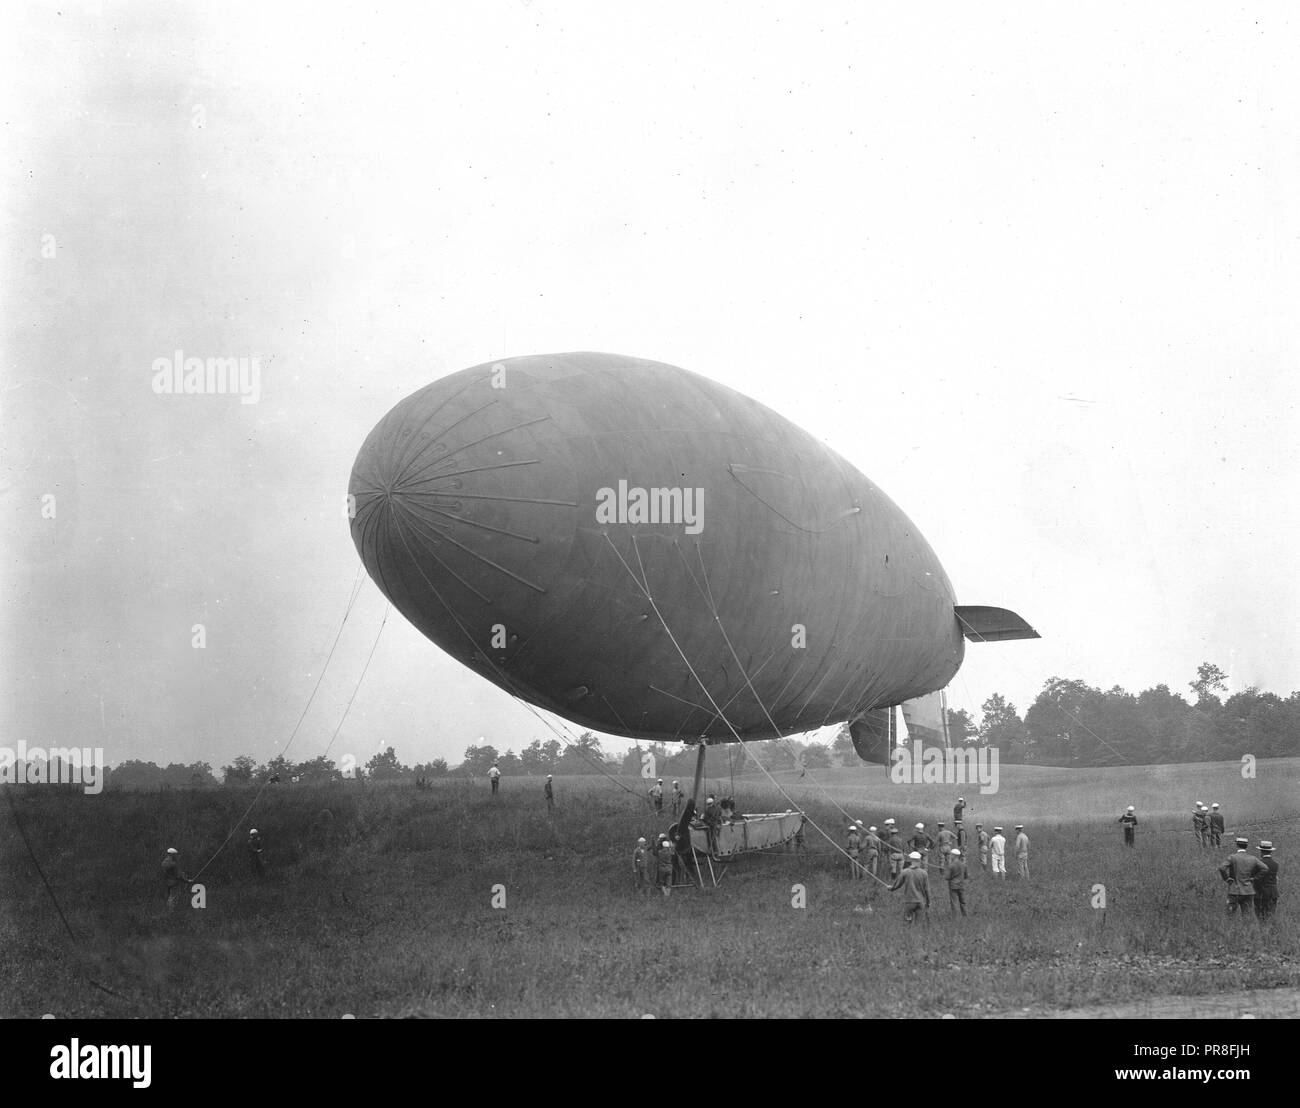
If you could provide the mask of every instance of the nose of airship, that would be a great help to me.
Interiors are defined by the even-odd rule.
[[[563,512],[570,500],[550,494],[544,483],[556,477],[555,467],[544,467],[546,412],[531,410],[526,389],[494,389],[491,367],[478,367],[441,380],[407,398],[386,415],[368,436],[355,461],[349,487],[352,537],[368,571],[393,603],[445,649],[463,655],[456,642],[466,621],[473,622],[472,642],[482,649],[482,607],[514,602],[516,595],[537,595],[547,591],[530,568],[554,512]]]

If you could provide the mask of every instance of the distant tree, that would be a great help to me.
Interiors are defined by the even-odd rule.
[[[982,717],[978,732],[980,745],[998,748],[1000,756],[1010,762],[1026,762],[1031,760],[1033,755],[1032,743],[1015,706],[998,693],[993,693],[981,706]]]
[[[313,759],[297,764],[291,771],[291,779],[296,779],[300,783],[321,783],[342,780],[342,775],[335,763],[322,754]]]
[[[964,709],[947,709],[947,715],[950,741],[955,747],[978,742],[978,729],[968,711]]]
[[[150,790],[160,788],[163,783],[162,771],[155,763],[136,760],[128,760],[110,771],[109,782],[112,787],[130,790]]]
[[[1216,694],[1227,689],[1227,675],[1216,665],[1208,661],[1198,666],[1196,679],[1188,684],[1196,695],[1198,706],[1219,706],[1220,700]]]
[[[832,765],[831,752],[830,748],[824,744],[816,743],[810,743],[803,749],[804,765],[810,769],[828,768]]]
[[[466,776],[478,777],[485,776],[493,763],[498,761],[499,754],[496,748],[488,743],[480,746],[472,745],[467,748],[459,772]]]
[[[254,770],[254,780],[260,783],[268,782],[279,783],[287,783],[292,774],[292,766],[283,755],[279,754],[264,765]]]
[[[554,765],[554,772],[566,774],[586,774],[597,772],[604,768],[604,758],[599,741],[591,732],[585,732],[565,748]]]
[[[390,746],[384,752],[375,754],[366,764],[364,768],[366,776],[373,780],[395,780],[410,775],[410,770],[399,762],[395,753],[395,748]]]
[[[856,755],[856,750],[852,741],[849,725],[847,722],[840,725],[830,749],[841,765],[857,765],[860,761]]]
[[[630,749],[626,751],[621,761],[619,768],[622,773],[629,775],[639,775],[642,767],[642,757],[647,751],[637,742]]]
[[[418,764],[413,767],[411,772],[418,778],[429,778],[446,777],[449,773],[449,767],[445,759],[437,758],[425,763]]]
[[[234,759],[233,764],[223,767],[223,783],[229,785],[250,783],[253,779],[257,764],[253,758],[247,755],[240,755]]]
[[[509,776],[518,775],[522,773],[522,768],[519,757],[511,750],[508,749],[505,753],[500,755],[498,762],[499,768],[502,775]]]

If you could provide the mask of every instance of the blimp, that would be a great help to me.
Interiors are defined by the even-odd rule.
[[[379,421],[360,447],[349,481],[351,537],[370,577],[397,610],[434,644],[507,692],[582,727],[622,737],[705,745],[776,738],[847,721],[858,754],[871,763],[888,761],[894,708],[903,707],[911,729],[945,725],[932,705],[962,664],[966,643],[1039,637],[1021,617],[1003,608],[959,604],[939,559],[912,521],[881,489],[826,445],[772,409],[697,373],[659,362],[608,353],[578,352],[506,358],[450,373],[403,399]]]

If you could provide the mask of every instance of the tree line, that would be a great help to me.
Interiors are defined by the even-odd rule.
[[[1190,700],[1160,684],[1134,695],[1117,685],[1104,691],[1079,679],[1049,678],[1025,714],[998,692],[983,702],[978,722],[965,710],[948,710],[950,737],[954,744],[996,748],[1003,762],[1065,766],[1096,766],[1230,760],[1249,753],[1257,757],[1300,756],[1300,691],[1285,698],[1253,687],[1224,698],[1228,678],[1216,664],[1205,662],[1189,684]],[[245,754],[222,768],[220,780],[207,762],[157,764],[130,760],[108,771],[108,787],[138,789],[210,787],[271,782],[316,783],[354,778],[385,780],[483,777],[495,762],[503,776],[614,774],[684,779],[694,775],[695,748],[662,743],[636,744],[622,754],[606,754],[595,736],[586,731],[573,743],[535,740],[517,753],[486,743],[468,746],[460,763],[452,766],[442,757],[407,767],[390,746],[361,765],[342,767],[323,755],[294,764],[280,755],[261,765]],[[755,761],[770,773],[859,765],[846,723],[830,744],[784,740],[719,746],[709,762],[710,776],[758,772]]]

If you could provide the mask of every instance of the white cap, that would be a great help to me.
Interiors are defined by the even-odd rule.
[[[884,821],[886,825],[891,825],[895,823],[895,819],[891,817],[892,818],[888,818]]]
[[[548,781],[549,779],[550,781],[553,777],[553,775],[549,774],[547,776]]]
[[[646,843],[646,839],[643,837],[639,837],[637,841],[639,843],[637,844],[642,844]]]
[[[167,854],[176,854],[178,853],[177,849],[173,847],[169,847],[166,851]]]
[[[1214,808],[1218,808],[1220,805],[1216,802],[1212,803],[1211,807]]]
[[[657,783],[660,784],[662,784],[662,780],[664,779],[657,779]]]
[[[964,797],[959,797],[958,800],[959,803],[964,803]]]
[[[250,828],[249,835],[254,835],[258,834],[258,832],[256,828]]]
[[[1023,830],[1023,825],[1017,824],[1018,825],[1014,825],[1016,830]]]
[[[919,822],[915,825],[915,829],[920,830],[924,830],[924,823]]]
[[[995,825],[994,829],[996,833],[997,832],[1000,832],[1004,829],[999,825]]]
[[[1134,806],[1131,805],[1127,807],[1127,811],[1134,811]]]
[[[673,783],[675,786],[679,784],[679,782],[678,780],[674,780]]]
[[[909,859],[914,860],[920,860],[921,856],[919,852],[914,851],[908,854]]]
[[[856,826],[860,827],[863,826],[863,820],[859,819],[855,821]]]
[[[851,832],[858,830],[855,824],[850,824],[848,827],[848,831]]]
[[[871,832],[877,832],[877,828],[874,824],[867,829]]]
[[[961,854],[960,849],[954,848],[950,852],[951,855],[960,856]]]

